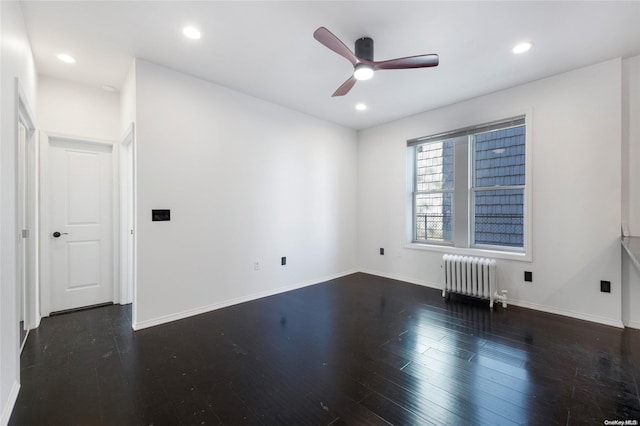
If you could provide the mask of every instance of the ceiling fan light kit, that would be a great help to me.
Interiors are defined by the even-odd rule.
[[[374,70],[370,65],[362,63],[360,63],[355,66],[353,76],[358,80],[367,80],[372,78],[374,73]]]
[[[343,96],[348,93],[358,80],[366,80],[371,78],[375,71],[383,69],[403,69],[433,67],[439,65],[439,58],[437,54],[430,54],[399,58],[377,62],[373,60],[373,40],[368,37],[362,37],[355,42],[355,53],[350,50],[344,43],[328,30],[324,27],[320,27],[313,34],[314,38],[322,44],[331,50],[347,59],[354,67],[354,74],[338,88],[332,96]]]

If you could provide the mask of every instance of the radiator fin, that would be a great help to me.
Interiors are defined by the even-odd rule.
[[[497,263],[495,259],[467,256],[445,254],[443,257],[443,297],[446,297],[447,293],[456,293],[489,300],[491,308],[495,300],[502,302],[504,308],[506,305],[506,291],[498,292],[497,285]]]

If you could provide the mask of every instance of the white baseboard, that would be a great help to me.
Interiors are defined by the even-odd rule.
[[[423,280],[418,280],[414,278],[404,276],[396,274],[391,274],[379,271],[368,269],[360,269],[359,272],[391,279],[410,283],[427,287],[442,290],[442,283],[434,283]]]
[[[597,323],[621,328],[625,327],[621,320],[615,320],[608,318],[576,312],[519,300],[508,299],[507,304],[559,315]],[[361,269],[360,272],[396,280],[404,281],[413,284],[421,285],[440,290],[442,289],[442,283],[433,283],[422,280],[417,280],[414,278],[405,277],[400,275],[385,273],[378,271],[367,269]],[[640,328],[640,323],[635,322],[631,322],[626,326],[634,328]]]
[[[629,328],[640,329],[640,321],[629,321],[624,324],[624,326]]]
[[[357,268],[336,274],[315,279],[293,284],[272,289],[208,305],[152,319],[134,323],[131,327],[135,330],[139,330],[186,318],[242,303],[286,292],[332,280],[358,272]]]
[[[6,426],[9,421],[19,393],[20,388],[20,384],[16,381],[15,381],[12,387],[6,402],[2,410],[2,413],[0,419],[0,426]]]
[[[613,319],[584,313],[561,309],[557,308],[524,301],[509,299],[506,303],[513,305],[526,308],[540,311],[564,316],[587,321],[620,328],[624,328],[624,325],[621,320],[617,320]]]
[[[281,287],[228,300],[144,321],[133,324],[133,330],[139,330],[186,318],[230,306],[313,285],[359,272],[441,290],[441,283],[435,283],[410,277],[363,268],[358,270],[354,269],[329,276]],[[597,316],[519,300],[510,299],[506,302],[511,305],[564,316],[620,328],[628,327],[640,329],[640,323],[634,321],[624,324],[619,320]]]

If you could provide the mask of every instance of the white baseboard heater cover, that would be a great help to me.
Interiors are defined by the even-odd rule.
[[[507,290],[498,291],[497,268],[497,263],[495,259],[467,256],[445,254],[443,257],[443,287],[442,296],[446,298],[449,293],[456,293],[488,300],[490,308],[493,308],[494,301],[501,302],[503,307],[507,308]]]

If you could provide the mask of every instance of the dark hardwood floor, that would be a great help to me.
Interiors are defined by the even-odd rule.
[[[243,304],[137,332],[131,331],[130,306],[110,306],[43,319],[40,328],[31,332],[22,355],[22,387],[9,425],[163,425],[240,424],[331,425],[520,424],[603,425],[605,420],[640,420],[640,331],[615,328],[514,307],[489,311],[487,304],[454,298],[446,303],[436,290],[364,274],[355,274],[340,279]]]

